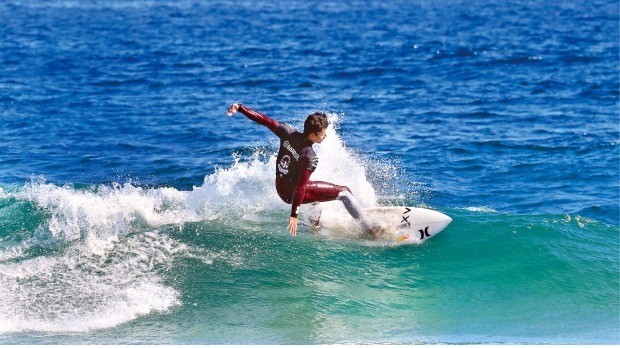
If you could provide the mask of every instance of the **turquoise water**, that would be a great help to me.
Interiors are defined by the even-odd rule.
[[[357,1],[346,3],[290,0],[279,2],[212,1],[144,2],[126,1],[84,2],[52,1],[8,1],[0,4],[0,64],[0,248],[0,344],[152,344],[477,343],[620,343],[620,279],[619,24],[619,3],[610,0],[589,3],[557,2]],[[445,230],[423,244],[398,247],[374,244],[341,231],[302,232],[294,239],[285,231],[290,207],[280,201],[273,187],[277,142],[273,135],[239,115],[229,119],[224,113],[231,102],[242,102],[298,128],[310,111],[327,111],[333,124],[324,143],[315,147],[321,163],[312,178],[349,186],[364,206],[405,205],[437,209],[454,219]],[[332,214],[347,215],[340,203],[325,205]]]

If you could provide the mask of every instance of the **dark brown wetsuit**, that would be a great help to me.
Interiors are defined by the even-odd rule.
[[[280,148],[277,156],[276,175],[276,190],[282,200],[288,204],[292,204],[290,216],[297,217],[299,204],[337,200],[341,193],[351,193],[347,186],[339,186],[326,182],[309,180],[312,173],[316,168],[318,163],[318,158],[312,147],[313,143],[302,133],[298,132],[289,125],[281,124],[261,113],[239,104],[239,111],[252,120],[268,128],[280,138]]]

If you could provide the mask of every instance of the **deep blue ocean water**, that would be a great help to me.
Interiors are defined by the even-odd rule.
[[[0,328],[0,344],[263,343],[620,343],[620,228],[619,3],[615,1],[297,1],[132,1],[8,0],[0,3]],[[232,102],[241,102],[298,128],[310,111],[328,111],[333,125],[324,144],[315,146],[321,162],[312,177],[349,186],[365,205],[410,205],[432,208],[450,215],[454,222],[442,233],[420,246],[378,246],[330,232],[291,238],[286,230],[289,208],[279,200],[273,187],[277,138],[241,115],[225,116]]]

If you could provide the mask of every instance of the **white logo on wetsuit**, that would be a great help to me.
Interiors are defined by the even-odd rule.
[[[278,171],[283,175],[284,175],[288,174],[289,170],[288,168],[290,164],[290,157],[287,155],[286,155],[282,157],[278,165]]]
[[[283,143],[283,147],[290,151],[293,156],[297,161],[299,160],[299,156],[295,149],[292,147],[288,141],[286,141]]]

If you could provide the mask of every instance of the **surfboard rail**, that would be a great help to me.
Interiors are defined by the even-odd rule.
[[[364,209],[369,219],[383,227],[384,232],[372,241],[380,244],[403,245],[410,244],[421,244],[434,236],[443,230],[452,222],[452,218],[441,212],[435,210],[424,208],[401,206],[382,206]],[[337,224],[328,220],[321,219],[321,229],[336,230],[343,223]],[[300,223],[305,226],[316,232],[316,228],[311,220],[305,221],[300,218]]]

